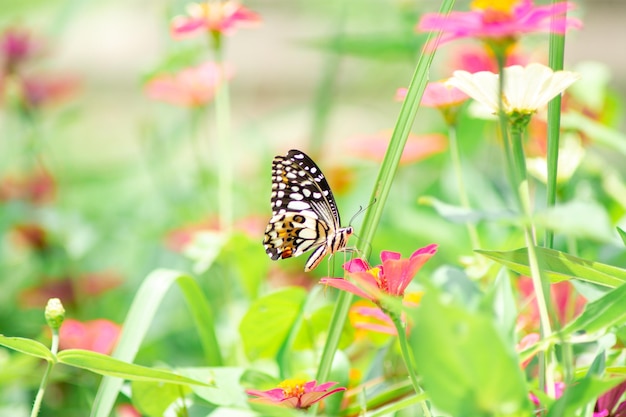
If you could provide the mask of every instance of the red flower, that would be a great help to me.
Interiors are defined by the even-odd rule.
[[[211,2],[207,1],[202,3],[192,3],[188,5],[187,10],[189,16],[178,16],[173,19],[171,29],[171,34],[174,39],[179,39],[194,36],[203,33],[210,32],[224,34],[232,34],[238,26],[250,26],[255,25],[261,21],[260,16],[246,8],[232,1],[221,2]]]
[[[207,62],[199,66],[185,69],[176,74],[170,75],[161,75],[153,78],[147,82],[145,89],[148,96],[153,99],[184,107],[198,107],[204,105],[213,99],[217,90],[226,77],[230,77],[228,73],[225,74],[218,64],[211,62]]]
[[[336,382],[329,382],[318,385],[315,380],[306,382],[304,379],[293,379],[286,380],[279,384],[277,388],[271,389],[266,391],[254,390],[247,390],[246,394],[257,397],[252,401],[268,404],[273,404],[300,409],[305,409],[327,397],[337,392],[346,391],[346,387],[341,387],[328,391],[333,386],[337,384]]]
[[[59,334],[59,345],[60,349],[71,349],[75,348],[88,350],[104,354],[110,354],[113,349],[121,331],[121,326],[108,320],[100,319],[85,322],[81,322],[73,319],[65,319],[61,327]]]
[[[437,251],[437,244],[431,244],[414,252],[409,259],[401,259],[401,253],[386,251],[381,252],[382,265],[373,268],[368,265],[366,261],[359,258],[350,261],[343,265],[344,270],[348,272],[350,277],[354,279],[355,283],[341,278],[322,278],[320,283],[344,290],[377,303],[383,294],[402,297],[406,288],[419,270]]]
[[[552,301],[561,324],[562,326],[582,312],[586,303],[586,299],[581,295],[576,293],[572,284],[566,281],[551,284],[551,291]],[[520,277],[518,281],[518,287],[522,300],[523,308],[518,320],[518,326],[524,329],[531,330],[536,330],[539,326],[539,314],[535,295],[531,279],[527,277]]]
[[[443,31],[440,44],[463,38],[475,38],[485,41],[493,40],[497,41],[508,39],[515,41],[520,35],[535,32],[554,32],[560,34],[565,33],[568,28],[581,28],[582,24],[578,19],[565,17],[565,13],[574,7],[573,3],[567,2],[556,3],[551,5],[535,6],[532,0],[509,1],[481,0],[472,2],[474,10],[466,12],[451,12],[448,16],[436,13],[423,14],[417,28],[420,31],[428,31],[439,30]]]

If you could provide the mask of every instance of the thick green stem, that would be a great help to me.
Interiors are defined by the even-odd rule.
[[[415,391],[418,395],[424,393],[418,381],[413,360],[408,347],[408,341],[406,335],[406,325],[396,314],[389,314],[396,328],[398,335],[398,339],[404,361],[409,374],[409,376]],[[424,417],[432,417],[426,400],[420,402]]]

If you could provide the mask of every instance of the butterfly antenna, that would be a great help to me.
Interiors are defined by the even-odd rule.
[[[376,200],[378,199],[374,198],[373,202],[369,204],[364,208],[361,206],[359,206],[359,210],[353,215],[349,222],[348,226],[351,226],[353,221],[354,221],[357,216],[364,212],[372,206],[378,201]]]

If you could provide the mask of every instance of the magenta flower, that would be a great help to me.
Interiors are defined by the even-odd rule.
[[[366,261],[359,258],[354,259],[343,265],[344,270],[348,272],[354,282],[339,278],[323,278],[319,282],[349,292],[377,303],[380,301],[382,295],[387,295],[403,297],[405,290],[417,272],[437,251],[437,244],[431,244],[414,252],[409,259],[402,259],[400,253],[388,251],[381,251],[382,264],[373,268],[368,265]]]
[[[626,391],[626,380],[615,387],[603,394],[599,397],[595,406],[593,417],[626,417],[626,400],[620,402],[621,397]]]
[[[532,0],[520,0],[516,1],[506,0],[481,0],[475,0],[472,4],[474,10],[466,12],[452,12],[447,16],[435,13],[424,14],[416,28],[420,31],[429,31],[442,30],[441,44],[462,38],[476,38],[484,41],[491,40],[499,41],[506,39],[516,40],[520,35],[536,32],[553,32],[561,34],[565,33],[568,28],[582,28],[581,20],[566,17],[564,13],[574,8],[574,4],[570,2],[561,2],[550,5],[535,6]]]
[[[237,26],[250,26],[255,25],[261,21],[260,16],[246,8],[232,1],[220,2],[211,2],[207,1],[202,3],[190,3],[187,8],[188,16],[178,16],[173,19],[171,27],[171,34],[174,39],[180,39],[194,36],[203,33],[209,32],[223,34],[229,34],[233,33]]]
[[[8,27],[0,37],[0,63],[2,66],[2,71],[6,74],[11,74],[25,61],[36,53],[39,49],[39,45],[33,41],[31,33],[24,29],[13,27]]]
[[[186,107],[199,107],[211,101],[214,97],[217,90],[224,80],[229,74],[224,72],[219,65],[213,62],[207,62],[199,66],[188,68],[183,70],[177,74],[156,76],[147,82],[145,87],[146,93],[150,98],[176,105]]]
[[[291,379],[281,382],[276,388],[265,391],[255,390],[247,390],[246,394],[257,397],[251,400],[266,404],[271,404],[300,409],[305,409],[327,397],[337,392],[346,391],[346,387],[341,387],[328,391],[333,386],[337,384],[336,382],[329,382],[318,385],[315,380],[309,381],[308,382],[303,379]]]

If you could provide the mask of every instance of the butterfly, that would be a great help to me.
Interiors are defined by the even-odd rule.
[[[282,259],[299,256],[308,251],[313,250],[305,265],[305,273],[317,267],[326,255],[345,250],[348,238],[354,232],[352,227],[341,228],[339,213],[331,189],[322,172],[312,159],[303,152],[295,149],[290,151],[284,156],[275,156],[272,166],[272,187],[271,200],[272,216],[265,230],[264,243],[265,250],[272,260]]]

